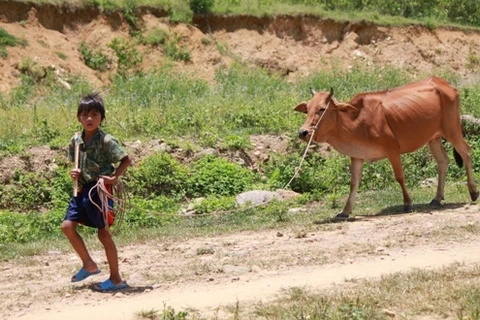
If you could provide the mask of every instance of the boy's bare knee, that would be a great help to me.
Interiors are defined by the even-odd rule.
[[[110,241],[111,240],[111,236],[110,232],[106,229],[99,229],[97,235],[98,235],[98,239],[103,243],[106,241]]]
[[[76,227],[77,224],[71,221],[65,220],[64,220],[61,225],[61,228],[64,234],[69,234],[75,231]]]

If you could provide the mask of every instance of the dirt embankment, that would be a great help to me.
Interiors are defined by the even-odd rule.
[[[234,59],[241,59],[247,64],[263,67],[292,79],[320,69],[328,69],[333,66],[348,68],[357,65],[372,67],[393,66],[403,68],[414,74],[432,74],[446,69],[463,75],[466,81],[479,70],[475,57],[480,57],[480,36],[478,32],[466,32],[450,28],[438,28],[433,31],[421,26],[411,26],[402,28],[379,26],[365,22],[340,22],[308,15],[264,17],[240,16],[210,16],[207,25],[203,17],[194,17],[192,25],[170,23],[166,12],[162,8],[138,7],[136,12],[143,36],[155,28],[165,29],[180,38],[179,44],[190,52],[191,60],[187,62],[174,62],[179,71],[190,72],[206,79],[213,79],[215,68],[228,66]],[[0,1],[0,26],[19,39],[26,40],[27,46],[8,47],[8,56],[0,61],[0,92],[7,92],[19,83],[22,60],[28,58],[43,68],[53,68],[62,80],[68,82],[72,75],[81,75],[97,86],[108,85],[110,73],[116,72],[114,63],[106,72],[97,72],[87,67],[79,51],[80,43],[84,42],[92,48],[98,49],[115,59],[114,52],[107,46],[114,38],[129,39],[129,27],[120,11],[104,12],[93,6],[83,7],[44,5],[10,1]],[[161,46],[155,47],[139,44],[138,51],[145,56],[141,67],[148,71],[165,63],[165,53]],[[215,41],[225,49],[219,53]]]

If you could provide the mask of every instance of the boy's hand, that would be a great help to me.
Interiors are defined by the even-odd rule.
[[[103,175],[99,177],[104,179],[104,184],[115,184],[117,180],[117,177],[115,176],[106,176]]]
[[[70,175],[73,180],[78,180],[80,176],[80,169],[73,169],[70,171]]]

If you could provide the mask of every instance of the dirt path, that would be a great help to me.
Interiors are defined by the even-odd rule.
[[[476,263],[480,262],[480,255],[478,255],[479,241],[475,241],[467,245],[459,244],[454,247],[425,250],[409,250],[402,253],[398,252],[382,260],[378,258],[363,262],[345,265],[336,264],[318,267],[301,267],[271,275],[266,275],[257,279],[246,279],[242,281],[216,284],[201,284],[185,285],[165,291],[157,290],[138,296],[131,297],[125,296],[110,298],[108,303],[104,302],[86,305],[84,301],[77,302],[67,308],[61,303],[50,306],[48,310],[38,311],[19,318],[36,320],[91,319],[101,318],[118,319],[134,319],[136,314],[142,311],[157,310],[163,310],[164,304],[178,310],[192,309],[199,310],[203,315],[208,314],[214,315],[218,307],[235,304],[237,300],[241,302],[253,302],[266,301],[281,293],[282,289],[293,287],[300,287],[320,289],[333,284],[341,284],[345,279],[375,277],[388,273],[407,271],[413,268],[436,268],[448,265],[454,262]]]
[[[480,243],[480,217],[477,206],[464,205],[454,209],[447,209],[429,214],[419,214],[362,218],[350,223],[315,225],[307,230],[275,230],[227,235],[221,237],[197,238],[180,243],[149,243],[120,248],[122,267],[130,287],[122,293],[104,294],[94,292],[89,289],[90,284],[103,280],[106,274],[90,278],[81,286],[71,287],[67,280],[79,263],[73,254],[64,255],[51,251],[48,256],[39,256],[12,264],[0,263],[0,303],[2,319],[94,319],[106,317],[110,319],[129,320],[142,311],[163,310],[166,305],[178,311],[188,308],[197,310],[202,316],[217,315],[219,307],[239,302],[264,301],[275,298],[284,288],[301,287],[320,289],[333,284],[342,284],[346,279],[372,277],[377,277],[383,274],[410,270],[414,268],[438,268],[455,262],[474,263],[480,262],[478,250]],[[95,252],[96,261],[103,261],[102,252]],[[278,236],[277,232],[283,232],[283,237]]]

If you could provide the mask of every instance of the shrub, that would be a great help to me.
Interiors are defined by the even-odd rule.
[[[268,215],[266,216],[274,217],[276,222],[283,222],[287,220],[288,207],[288,203],[279,201],[280,200],[274,199],[263,209],[264,214]]]
[[[152,46],[156,46],[160,44],[164,44],[169,37],[169,36],[168,32],[164,30],[157,27],[154,28],[148,32],[144,39],[144,43]]]
[[[195,13],[202,14],[209,14],[212,10],[214,4],[214,0],[189,0],[189,6],[191,10]]]
[[[116,53],[117,59],[117,72],[120,76],[125,77],[132,71],[133,73],[137,73],[140,64],[143,60],[143,55],[139,54],[137,50],[134,45],[126,40],[121,40],[115,37],[109,45],[110,48]]]
[[[109,67],[111,63],[110,58],[99,49],[95,51],[89,47],[86,43],[82,41],[79,49],[82,56],[86,65],[90,68],[94,70],[102,71],[106,71]]]
[[[183,61],[187,62],[191,60],[191,56],[189,51],[188,48],[179,45],[180,38],[173,35],[165,42],[163,46],[165,51],[165,54],[171,58],[176,61]]]
[[[2,187],[2,195],[0,198],[0,208],[4,208],[29,211],[40,208],[51,201],[51,188],[49,180],[41,175],[40,173],[32,173],[34,172],[25,173],[18,171],[9,185]]]
[[[191,176],[189,180],[189,188],[194,196],[214,195],[221,196],[232,196],[244,191],[254,180],[254,176],[248,169],[240,167],[239,165],[232,163],[225,159],[212,156],[205,156],[192,165]]]
[[[195,209],[197,213],[202,214],[217,211],[229,210],[234,209],[235,205],[235,197],[225,197],[209,196],[199,203],[200,204],[195,205]]]
[[[230,135],[229,135],[224,138],[224,140],[221,144],[221,148],[228,150],[248,150],[252,148],[252,146],[248,136]]]
[[[308,192],[316,192],[325,193],[335,191],[339,188],[343,188],[346,184],[339,181],[349,181],[348,160],[344,157],[334,157],[326,159],[321,155],[317,153],[312,153],[307,155],[302,165],[301,170],[297,175],[295,179],[291,182],[290,187],[293,191],[301,193]],[[265,169],[270,185],[275,188],[284,188],[289,181],[291,180],[295,173],[295,169],[300,165],[301,155],[297,153],[293,153],[284,157],[278,156],[274,157]]]
[[[140,164],[138,168],[133,168],[127,172],[128,176],[134,177],[130,184],[130,190],[133,190],[135,194],[141,197],[153,197],[162,195],[173,196],[183,196],[185,193],[185,184],[187,180],[187,169],[175,159],[168,154],[163,152],[159,152],[143,160]]]
[[[130,34],[133,35],[140,29],[140,27],[138,23],[138,19],[136,15],[136,5],[134,0],[126,0],[124,3],[124,17],[130,27]]]
[[[68,204],[70,200],[73,193],[73,182],[69,174],[70,167],[66,167],[55,171],[53,180],[52,184],[51,197],[51,201],[54,208],[61,211],[66,210]]]
[[[0,29],[0,56],[3,58],[7,58],[8,55],[6,50],[6,46],[15,46],[20,43],[23,46],[27,45],[25,41],[21,41],[19,42],[17,38],[12,35],[9,34],[5,29],[1,28]]]
[[[155,228],[163,226],[180,218],[176,213],[180,207],[177,199],[165,196],[160,196],[158,197],[153,197],[150,199],[145,199],[137,197],[131,200],[131,209],[125,217],[125,222],[129,227],[138,228]]]
[[[38,126],[37,127],[37,123],[35,123],[36,134],[40,142],[45,144],[50,142],[59,135],[59,130],[53,127],[55,126],[51,124],[50,125],[47,119],[42,119],[44,120],[38,121],[40,122]]]
[[[38,239],[55,238],[61,237],[62,235],[60,226],[65,214],[63,211],[55,211],[47,214],[33,213],[0,213],[0,243],[25,243],[34,241],[38,241]]]
[[[189,10],[187,3],[182,1],[178,1],[176,2],[172,2],[166,5],[166,10],[170,21],[174,23],[191,23],[192,17],[192,12],[190,8]]]

